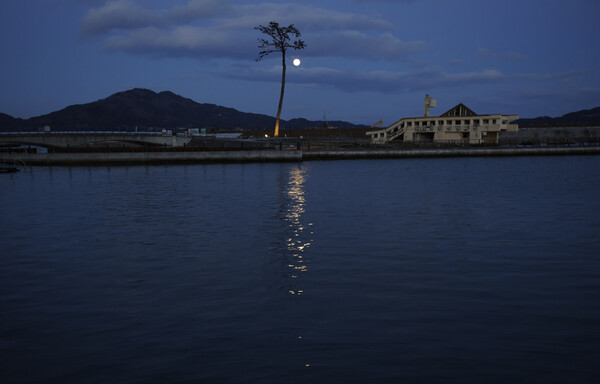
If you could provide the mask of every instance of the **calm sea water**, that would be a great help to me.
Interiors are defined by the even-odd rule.
[[[5,383],[574,383],[596,383],[600,372],[600,156],[342,161],[291,163],[126,167],[35,167],[14,175],[0,175],[0,382]]]

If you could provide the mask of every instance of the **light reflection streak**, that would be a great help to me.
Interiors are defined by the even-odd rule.
[[[277,215],[280,227],[278,231],[279,235],[275,248],[278,253],[278,271],[280,279],[278,288],[286,304],[281,308],[289,317],[290,324],[289,328],[290,332],[289,339],[296,343],[304,343],[304,333],[307,329],[305,324],[298,324],[296,321],[311,297],[304,293],[310,291],[306,285],[310,269],[310,256],[309,249],[314,243],[314,227],[307,212],[307,201],[309,196],[306,190],[306,184],[309,177],[310,168],[305,165],[294,165],[280,168],[282,172],[279,177],[280,187],[279,203]],[[289,345],[290,350],[296,350],[304,367],[310,367],[312,359],[299,356],[307,353],[301,347]]]
[[[289,261],[288,266],[289,270],[286,274],[289,278],[294,280],[294,284],[288,284],[287,290],[290,295],[303,295],[304,289],[300,287],[300,276],[310,270],[309,265],[309,261],[304,254],[312,244],[312,236],[313,232],[308,229],[314,224],[305,222],[306,198],[306,194],[304,185],[308,179],[307,168],[302,166],[291,168],[289,175],[289,179],[284,189],[284,195],[286,202],[284,214],[284,219],[288,227],[291,231],[287,237],[287,249],[289,257]]]

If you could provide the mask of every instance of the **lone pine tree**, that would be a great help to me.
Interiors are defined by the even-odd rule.
[[[257,59],[258,62],[264,57],[274,52],[281,52],[282,56],[282,75],[281,90],[276,120],[274,135],[275,137],[279,136],[279,129],[282,106],[284,94],[286,73],[286,51],[289,49],[299,50],[305,48],[306,44],[299,38],[301,35],[298,29],[292,24],[286,27],[280,26],[278,22],[271,21],[268,26],[259,25],[256,29],[269,37],[267,38],[259,38],[260,43],[258,47],[261,50]],[[290,42],[290,35],[294,35],[296,40]]]

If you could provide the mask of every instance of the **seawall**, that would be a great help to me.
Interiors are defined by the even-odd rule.
[[[8,164],[27,165],[112,165],[141,164],[166,164],[226,162],[295,162],[315,160],[339,160],[362,159],[446,157],[518,156],[592,155],[600,155],[600,147],[525,147],[523,148],[489,148],[415,149],[368,149],[346,150],[281,150],[215,151],[150,152],[122,152],[110,153],[105,152],[83,153],[0,153],[0,161]]]
[[[302,161],[302,151],[257,150],[243,151],[220,151],[142,152],[127,152],[107,153],[103,152],[85,153],[47,153],[43,154],[15,153],[11,154],[1,153],[0,157],[6,163],[13,163],[29,165],[98,165],[111,164],[118,165],[141,164],[165,164],[227,162],[273,162]]]
[[[435,157],[472,157],[495,156],[544,156],[567,155],[585,155],[600,154],[600,147],[525,147],[521,148],[478,148],[474,149],[468,148],[434,149],[398,149],[380,150],[376,149],[364,150],[336,150],[312,151],[304,152],[302,156],[303,160],[322,160],[345,159],[394,158],[412,158]]]

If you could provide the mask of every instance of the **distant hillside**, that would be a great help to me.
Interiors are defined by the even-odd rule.
[[[565,126],[572,125],[576,126],[583,125],[600,125],[600,107],[596,107],[596,108],[569,113],[562,116],[553,118],[548,116],[536,117],[537,118],[521,119],[517,120],[517,124],[524,127],[529,126]]]
[[[13,118],[5,114],[0,114],[0,130],[36,130],[44,126],[50,126],[53,131],[92,130],[133,130],[136,126],[140,129],[208,128],[233,130],[238,129],[256,130],[273,128],[275,123],[275,118],[267,115],[241,112],[235,109],[211,104],[198,103],[168,91],[157,93],[150,90],[138,88],[117,93],[106,98],[90,103],[70,106],[61,110],[26,120]],[[301,119],[294,119],[289,121],[282,120],[281,125],[282,129],[296,129],[319,128],[324,126],[324,122]],[[365,127],[341,121],[335,121],[328,124],[341,128]]]
[[[5,131],[14,130],[18,130],[23,126],[24,122],[24,120],[15,118],[9,115],[2,113],[0,113],[0,131],[5,130]]]

